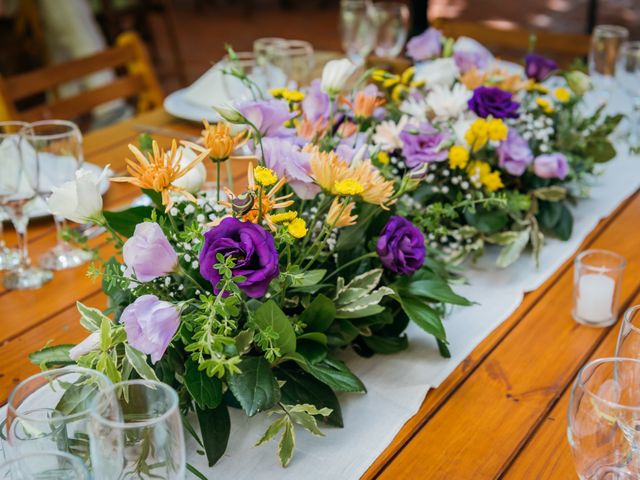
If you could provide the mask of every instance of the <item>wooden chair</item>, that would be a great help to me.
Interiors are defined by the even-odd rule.
[[[8,120],[17,119],[27,121],[50,118],[74,119],[89,112],[95,107],[113,100],[135,98],[138,112],[146,111],[161,105],[163,100],[163,93],[156,77],[146,49],[136,33],[126,32],[118,37],[116,46],[93,55],[34,71],[5,78],[0,77],[0,120]],[[40,105],[30,106],[20,111],[17,104],[22,100],[48,92],[55,92],[56,87],[106,69],[121,71],[125,74],[115,78],[114,82],[65,98],[56,98],[54,94],[51,101]]]
[[[491,50],[499,52],[505,51],[511,54],[516,52],[523,53],[528,51],[532,35],[535,35],[535,51],[542,54],[550,54],[556,57],[562,57],[566,59],[572,59],[576,57],[583,57],[588,54],[590,46],[590,36],[582,34],[573,34],[517,29],[506,30],[493,28],[478,22],[461,21],[443,18],[439,18],[431,22],[433,26],[442,31],[445,36],[455,38],[462,36],[466,36],[474,39],[481,43]]]

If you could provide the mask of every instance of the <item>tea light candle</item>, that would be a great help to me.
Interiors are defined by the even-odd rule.
[[[578,296],[576,304],[576,315],[586,322],[597,324],[610,322],[613,315],[612,308],[615,289],[615,280],[609,276],[600,274],[587,274],[580,277],[578,285]]]

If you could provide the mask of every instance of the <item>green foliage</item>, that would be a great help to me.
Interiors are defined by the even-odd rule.
[[[153,207],[145,206],[138,206],[119,211],[104,211],[103,214],[108,224],[111,229],[127,238],[132,236],[137,224],[143,222],[147,219],[151,218],[152,213],[155,209]]]
[[[76,363],[69,357],[69,350],[75,345],[61,344],[62,345],[46,346],[35,352],[29,353],[29,358],[31,362],[39,366],[42,370],[60,367]]]
[[[269,364],[263,357],[250,357],[242,360],[239,365],[240,372],[229,376],[227,380],[230,389],[234,396],[238,401],[247,415],[252,416],[259,412],[266,410],[274,406],[280,400],[280,389]]]
[[[216,408],[202,409],[196,405],[195,409],[199,424],[202,436],[202,441],[208,461],[209,467],[213,466],[222,456],[226,450],[230,432],[230,419],[228,409],[224,403],[220,403]]]
[[[256,328],[255,336],[254,338],[256,343],[265,353],[265,358],[271,362],[277,358],[296,351],[296,339],[294,331],[290,321],[287,317],[273,300],[269,300],[258,308],[253,315],[253,324]]]

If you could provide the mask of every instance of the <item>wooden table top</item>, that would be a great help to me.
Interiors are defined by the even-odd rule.
[[[417,414],[402,428],[393,441],[366,472],[363,478],[400,479],[562,479],[577,478],[566,438],[566,415],[571,384],[580,367],[590,358],[613,355],[618,328],[596,329],[578,325],[571,319],[572,263],[570,259],[537,290],[527,295],[520,307],[466,358],[441,386],[429,393]],[[78,300],[103,309],[107,303],[98,283],[93,283],[85,274],[86,268],[79,268],[55,273],[52,281],[41,289],[32,291],[7,291],[0,287],[0,402],[4,403],[12,388],[22,379],[38,371],[26,356],[49,342],[55,344],[79,342],[87,333],[79,324],[74,302]],[[622,310],[640,302],[640,239],[633,233],[640,222],[640,197],[637,193],[622,204],[587,237],[581,248],[602,248],[614,250],[628,259],[621,296]],[[85,154],[88,161],[102,165],[110,164],[116,172],[123,169],[128,143],[137,141],[136,124],[152,125],[194,135],[199,133],[199,127],[173,118],[158,110],[85,136]],[[32,222],[29,231],[29,249],[34,261],[55,244],[55,229],[50,220]],[[128,204],[140,191],[121,183],[112,185],[105,197],[105,207],[109,209]],[[246,173],[246,162],[237,162],[232,169],[238,183]],[[113,252],[98,238],[92,241],[105,259]],[[9,245],[15,244],[15,234],[10,230],[5,233]],[[161,144],[168,145],[170,138],[154,135]]]

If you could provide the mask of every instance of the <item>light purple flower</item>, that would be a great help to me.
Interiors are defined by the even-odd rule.
[[[539,177],[548,179],[553,178],[557,178],[563,180],[567,176],[569,168],[568,161],[565,155],[561,153],[552,153],[550,154],[542,154],[535,158],[533,165],[534,173]]]
[[[440,132],[434,128],[428,123],[424,123],[418,128],[409,124],[400,134],[400,138],[403,143],[402,151],[407,166],[411,168],[419,166],[425,163],[443,161],[448,158],[448,152],[446,148],[443,148],[443,143],[449,139],[449,134],[444,132]]]
[[[328,119],[329,116],[330,104],[329,96],[321,90],[321,83],[319,79],[316,79],[312,81],[310,86],[306,92],[305,97],[302,102],[302,109],[306,117],[313,123],[317,122],[320,119]]]
[[[357,132],[349,137],[341,139],[335,150],[338,155],[350,164],[351,164],[357,153],[361,153],[361,158],[369,158],[367,139],[367,134],[364,132]],[[364,147],[364,150],[360,150]]]
[[[512,175],[517,176],[521,176],[533,161],[533,155],[526,140],[520,136],[515,129],[510,128],[507,135],[507,138],[497,149],[500,167]]]
[[[455,62],[462,74],[474,67],[480,70],[486,69],[492,61],[493,59],[491,52],[478,42],[468,37],[459,37],[456,41],[453,47],[453,55]]]
[[[123,256],[127,269],[125,273],[129,276],[133,273],[140,282],[147,282],[171,272],[176,266],[178,259],[177,255],[159,225],[153,222],[143,222],[135,226],[134,235],[127,240],[123,247]]]
[[[124,309],[119,321],[124,324],[128,342],[131,346],[146,354],[150,355],[153,364],[161,359],[177,330],[180,322],[180,315],[176,306],[166,301],[161,301],[154,295],[147,294],[138,298]]]
[[[320,191],[320,187],[314,183],[310,175],[310,166],[309,162],[310,154],[306,152],[302,152],[299,146],[287,139],[275,138],[266,138],[262,141],[264,152],[264,161],[266,166],[271,169],[277,174],[279,178],[286,177],[287,183],[301,199],[308,200],[313,199]]]
[[[406,47],[406,54],[415,61],[420,61],[430,59],[439,56],[442,51],[442,44],[443,36],[441,32],[434,28],[430,28],[421,34],[410,39]]]
[[[251,101],[246,101],[237,106],[237,110],[260,131],[261,135],[266,137],[271,136],[286,136],[290,135],[291,130],[284,127],[284,123],[291,119],[294,114],[290,112],[287,103],[281,100],[269,99],[271,100]]]

